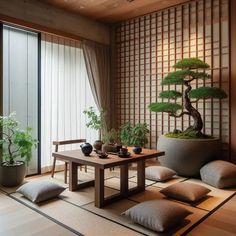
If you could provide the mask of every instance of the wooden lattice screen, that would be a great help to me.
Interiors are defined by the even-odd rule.
[[[221,138],[224,145],[223,149],[227,151],[230,143],[229,84],[229,12],[227,0],[202,0],[198,1],[194,1],[168,9],[122,22],[116,26],[116,66],[116,116],[117,126],[129,121],[134,124],[140,122],[146,122],[151,130],[148,147],[155,148],[158,136],[163,133],[176,129],[184,129],[192,122],[187,115],[179,119],[173,118],[169,118],[167,114],[157,113],[151,113],[148,108],[149,103],[159,100],[158,95],[164,88],[161,84],[162,80],[167,73],[174,70],[172,66],[175,62],[182,58],[197,57],[204,60],[210,65],[211,69],[206,71],[212,75],[211,79],[204,81],[200,80],[193,87],[205,85],[210,86],[217,86],[222,88],[228,93],[229,98],[221,101],[217,100],[211,100],[199,101],[196,105],[202,115],[205,124],[204,128],[204,132]],[[176,88],[182,90],[181,85]]]

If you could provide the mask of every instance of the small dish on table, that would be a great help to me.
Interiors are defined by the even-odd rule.
[[[107,159],[108,158],[108,154],[106,152],[98,151],[97,150],[97,154],[99,158],[103,159]]]
[[[130,157],[131,153],[129,152],[124,153],[120,152],[118,152],[118,156],[122,158],[126,158]]]

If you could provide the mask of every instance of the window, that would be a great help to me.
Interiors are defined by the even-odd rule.
[[[16,28],[4,25],[3,28],[3,115],[8,115],[13,112],[16,112],[17,118],[23,129],[27,126],[31,126],[33,130],[32,134],[38,140],[38,69],[38,34],[36,33]],[[32,159],[27,169],[27,174],[34,174],[38,172],[38,149],[32,151]]]
[[[48,171],[52,163],[52,153],[54,150],[52,146],[52,140],[61,140],[82,138],[86,138],[88,142],[93,142],[98,138],[98,134],[96,131],[88,129],[86,126],[86,118],[83,112],[86,109],[91,106],[96,107],[87,76],[83,53],[79,42],[45,34],[42,34],[41,49],[41,141],[41,166],[43,167],[42,171]],[[79,147],[76,145],[69,145],[62,148],[70,149]]]

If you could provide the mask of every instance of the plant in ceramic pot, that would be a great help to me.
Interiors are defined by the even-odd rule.
[[[223,99],[227,97],[227,94],[221,88],[206,86],[200,86],[193,89],[192,86],[197,81],[203,81],[209,79],[211,76],[204,71],[209,68],[208,64],[197,58],[186,58],[188,59],[183,59],[176,63],[173,67],[179,70],[177,70],[168,74],[162,82],[162,86],[168,86],[168,90],[164,91],[158,94],[162,101],[150,104],[151,111],[156,112],[165,112],[171,117],[178,118],[184,116],[189,116],[192,124],[186,129],[182,131],[178,130],[175,130],[160,137],[158,141],[158,148],[164,150],[166,154],[164,158],[160,158],[161,164],[169,167],[175,170],[178,174],[186,176],[194,176],[199,174],[199,168],[207,162],[215,158],[219,153],[219,139],[216,139],[202,132],[203,126],[203,121],[201,115],[196,106],[197,102],[201,99],[205,100],[208,99]],[[170,89],[171,85],[175,85],[175,88],[179,86],[180,91]],[[178,98],[182,98],[183,106],[179,103],[177,103]],[[174,102],[170,102],[171,99]]]
[[[24,131],[19,128],[19,123],[16,119],[15,113],[13,113],[8,116],[0,116],[0,132],[1,136],[0,143],[2,151],[3,161],[0,166],[0,175],[1,185],[9,187],[16,186],[22,183],[24,179],[26,172],[26,165],[30,161],[32,156],[31,153],[32,148],[36,148],[38,141],[32,137],[31,133],[31,128],[27,127]],[[22,160],[19,159],[22,158]]]
[[[104,113],[103,109],[98,115],[97,113],[95,109],[96,108],[91,107],[90,106],[88,110],[84,110],[83,113],[87,116],[88,120],[88,124],[87,122],[86,126],[97,131],[99,131],[99,140],[96,140],[93,145],[96,151],[97,150],[101,150],[102,148],[103,143],[101,139],[102,135],[102,134],[104,131]]]
[[[102,139],[104,143],[102,147],[103,152],[118,152],[120,148],[120,141],[119,132],[115,129],[113,128],[107,132],[105,132]]]
[[[142,147],[144,147],[144,145],[148,143],[147,135],[149,132],[149,131],[148,127],[146,123],[137,123],[133,128],[131,134],[131,143],[134,147],[133,152],[136,154],[140,154],[142,151]]]

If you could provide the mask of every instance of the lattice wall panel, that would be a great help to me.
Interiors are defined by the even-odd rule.
[[[195,88],[202,85],[213,86],[219,86],[229,93],[229,39],[228,0],[201,0],[154,13],[120,23],[116,28],[117,58],[116,95],[117,126],[129,121],[134,124],[138,122],[147,122],[150,128],[149,146],[155,149],[157,137],[161,134],[170,131],[176,128],[183,129],[189,126],[193,122],[187,115],[181,119],[169,118],[167,114],[155,113],[151,113],[148,108],[149,103],[159,100],[158,94],[166,88],[161,85],[161,82],[167,73],[173,70],[172,65],[181,58],[198,57],[208,63],[212,69],[206,71],[211,74],[212,78],[206,81],[198,81],[193,87]],[[229,98],[222,101],[216,100],[211,100],[199,101],[196,105],[202,115],[205,124],[204,129],[205,133],[213,135],[221,138],[224,144],[224,149],[228,150],[229,138]],[[171,85],[170,88],[182,90],[182,86],[177,86]]]

